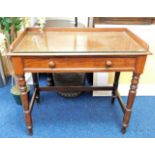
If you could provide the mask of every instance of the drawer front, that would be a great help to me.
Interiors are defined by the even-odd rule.
[[[133,57],[129,58],[118,58],[106,57],[102,58],[98,57],[74,57],[60,57],[46,58],[48,57],[42,58],[38,58],[34,57],[36,58],[24,58],[24,67],[25,71],[33,71],[38,70],[42,72],[50,71],[51,72],[72,72],[79,71],[83,72],[102,71],[126,71],[133,71],[135,68],[136,58]]]

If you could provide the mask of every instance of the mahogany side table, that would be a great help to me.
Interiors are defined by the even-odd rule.
[[[38,28],[28,28],[19,36],[18,36],[11,46],[8,55],[10,56],[20,87],[22,104],[25,118],[25,121],[29,134],[32,134],[32,118],[31,114],[35,100],[39,103],[40,95],[41,91],[66,91],[78,90],[82,91],[103,90],[107,90],[112,91],[112,103],[114,103],[114,99],[117,98],[124,114],[123,118],[122,127],[122,133],[125,133],[128,126],[133,106],[140,75],[143,73],[144,68],[146,60],[148,54],[150,54],[148,46],[145,42],[129,30],[125,28],[44,28],[42,31]],[[38,82],[37,73],[73,73],[78,72],[80,73],[85,72],[89,73],[94,72],[116,72],[114,80],[113,86],[102,87],[90,86],[56,86],[40,87]],[[118,91],[118,86],[119,72],[133,72],[133,76],[131,82],[127,103],[125,104],[122,99]],[[26,90],[26,83],[24,75],[25,72],[30,72],[33,74],[34,88],[34,92],[30,104],[28,101],[28,96]]]

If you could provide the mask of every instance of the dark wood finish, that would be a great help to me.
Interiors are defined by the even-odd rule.
[[[125,46],[122,51],[118,52],[113,49],[109,51],[100,51],[101,49],[99,47],[95,46],[95,42],[91,41],[87,48],[85,54],[79,51],[67,52],[60,52],[59,54],[59,49],[55,49],[55,51],[47,52],[43,51],[35,52],[26,52],[26,47],[22,49],[24,52],[16,52],[15,49],[19,45],[21,38],[23,42],[21,35],[13,44],[12,48],[13,47],[8,55],[12,57],[11,58],[15,72],[19,80],[19,84],[21,92],[22,105],[24,110],[25,120],[29,133],[32,133],[32,122],[31,113],[34,102],[34,98],[39,97],[39,91],[70,91],[77,90],[82,91],[103,90],[107,90],[112,91],[113,99],[115,96],[117,97],[124,114],[122,127],[122,131],[124,134],[128,126],[135,97],[140,74],[143,72],[147,56],[149,53],[148,45],[143,41],[131,32],[126,29],[71,29],[51,29],[45,29],[45,31],[68,32],[75,32],[81,34],[81,32],[89,32],[93,33],[100,32],[98,33],[105,32],[119,32],[125,31],[126,35],[129,35],[132,39],[127,40],[126,45],[128,45],[133,41],[136,45],[138,43],[137,50],[132,51],[128,51],[128,46]],[[72,86],[67,86],[63,87],[61,86],[39,87],[38,81],[36,73],[56,73],[87,72],[99,72],[97,71],[105,72],[116,72],[114,83],[112,87],[94,87]],[[127,105],[124,104],[117,90],[118,86],[119,72],[123,71],[133,72],[133,79],[132,79],[128,97]],[[33,74],[34,88],[35,90],[29,105],[28,101],[28,96],[26,90],[26,85],[24,75],[25,72],[31,72],[35,74]],[[33,29],[27,29],[24,34],[25,35],[28,33],[35,32],[35,34],[41,32],[37,29],[31,28]],[[99,42],[107,41],[106,37],[100,40],[101,35],[99,35]],[[91,47],[95,47],[96,49],[95,51],[91,51]],[[140,52],[139,49],[144,49]],[[119,46],[123,48],[118,44],[115,45]],[[92,38],[88,35],[92,39]]]
[[[133,78],[132,79],[130,88],[127,102],[126,110],[123,118],[122,133],[125,133],[126,131],[126,129],[128,126],[131,115],[133,105],[136,94],[137,87],[139,80],[139,78],[140,74],[137,74],[136,71],[133,75]]]
[[[32,133],[32,120],[31,113],[29,109],[29,105],[28,96],[26,89],[26,83],[24,75],[22,75],[18,77],[18,80],[21,93],[21,98],[24,112],[25,120],[27,126],[28,132],[31,136]]]
[[[37,103],[41,102],[40,101],[40,95],[39,88],[38,75],[35,73],[33,73],[32,76],[33,81],[34,89],[36,89],[36,93],[35,98]]]
[[[108,90],[112,90],[113,88],[114,87],[106,86],[108,87],[94,86],[53,86],[51,87],[40,87],[39,90],[42,91],[62,91],[60,92],[65,91],[63,92],[68,91],[66,92],[72,91],[70,92],[75,91],[90,91],[97,90],[95,91]]]
[[[116,92],[118,88],[119,79],[120,75],[120,72],[116,72],[115,74],[113,87],[112,94],[112,105],[114,103],[116,95]]]
[[[34,103],[35,101],[36,96],[37,92],[37,87],[36,89],[35,87],[34,92],[31,99],[29,106],[29,108],[30,114],[32,112]]]
[[[93,25],[98,24],[114,24],[129,25],[148,25],[155,24],[155,17],[93,17]]]
[[[46,71],[58,73],[63,72],[74,72],[75,70],[81,72],[86,72],[84,71],[91,72],[96,70],[101,71],[117,71],[121,70],[126,71],[134,71],[136,62],[136,57],[96,57],[98,56],[90,57],[86,56],[74,57],[64,57],[60,56],[62,57],[44,57],[44,59],[41,57],[27,57],[23,58],[24,68],[25,71],[29,71],[31,72],[36,71],[39,69],[42,73],[42,71]]]

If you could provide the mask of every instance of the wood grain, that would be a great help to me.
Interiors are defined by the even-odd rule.
[[[23,61],[21,57],[11,57],[12,64],[14,69],[15,73],[17,76],[22,75],[24,74],[24,70]]]
[[[30,134],[32,133],[32,123],[31,112],[29,108],[28,97],[26,90],[26,84],[24,76],[24,72],[41,73],[57,73],[90,72],[117,72],[114,82],[113,87],[97,88],[99,87],[84,87],[86,88],[81,87],[75,88],[77,89],[86,91],[95,89],[100,90],[112,90],[112,95],[117,97],[123,110],[124,114],[122,127],[122,131],[124,134],[128,126],[135,97],[140,75],[143,72],[147,56],[149,54],[148,50],[148,45],[142,40],[134,34],[126,29],[122,28],[116,29],[83,29],[69,28],[65,29],[55,28],[50,28],[44,29],[45,34],[40,31],[40,29],[33,28],[29,28],[13,43],[13,47],[12,51],[8,54],[11,58],[16,75],[18,76],[22,102],[27,128]],[[123,102],[121,98],[117,91],[119,75],[118,74],[123,71],[133,72],[133,76],[126,106]],[[39,91],[46,91],[62,89],[62,90],[67,89],[71,90],[71,87],[66,86],[65,88],[53,86],[40,88],[38,82],[36,74],[33,74],[34,85],[35,89],[35,94],[32,99],[33,102],[34,96],[38,96],[39,100]],[[32,37],[37,36],[43,38],[39,44],[38,49],[34,44]],[[47,45],[55,47],[52,52],[51,47],[46,49]],[[85,52],[79,52],[79,46],[82,50],[85,49]],[[67,40],[66,36],[70,38],[72,40]],[[66,51],[60,51],[64,48]],[[18,53],[16,49],[20,49]],[[32,101],[30,105],[34,105]],[[68,51],[69,47],[71,51]],[[53,34],[49,36],[49,34]]]
[[[89,72],[97,70],[107,70],[112,71],[119,70],[128,71],[132,71],[135,69],[136,59],[135,57],[130,57],[132,58],[126,57],[122,57],[118,58],[114,57],[68,57],[59,57],[43,58],[39,57],[39,58],[34,57],[32,58],[25,58],[23,59],[24,67],[27,70],[34,69],[32,70],[36,69],[36,70],[40,68],[42,70],[56,72],[62,72],[66,70],[66,69],[71,71],[72,69],[75,73],[76,71],[81,69],[81,72],[85,71],[89,71]],[[50,65],[51,63],[54,64],[52,68]],[[111,64],[109,67],[108,62],[111,62]]]
[[[126,54],[148,55],[148,45],[142,40],[137,36],[125,28],[45,28],[44,31],[40,31],[40,29],[36,28],[29,28],[24,31],[22,35],[20,35],[12,45],[12,51],[7,54],[13,56],[24,55],[33,55],[31,54],[40,55],[77,55],[104,55],[104,53],[110,55],[114,54],[117,55],[121,54],[128,55]]]
[[[93,17],[93,22],[94,26],[96,24],[114,24],[129,25],[146,25],[155,24],[155,17]]]

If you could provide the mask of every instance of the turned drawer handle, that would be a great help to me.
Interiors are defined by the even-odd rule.
[[[56,66],[55,62],[51,61],[50,61],[48,65],[49,65],[50,68],[54,68]]]
[[[106,63],[106,67],[111,67],[112,66],[112,62],[109,60],[107,60]]]

